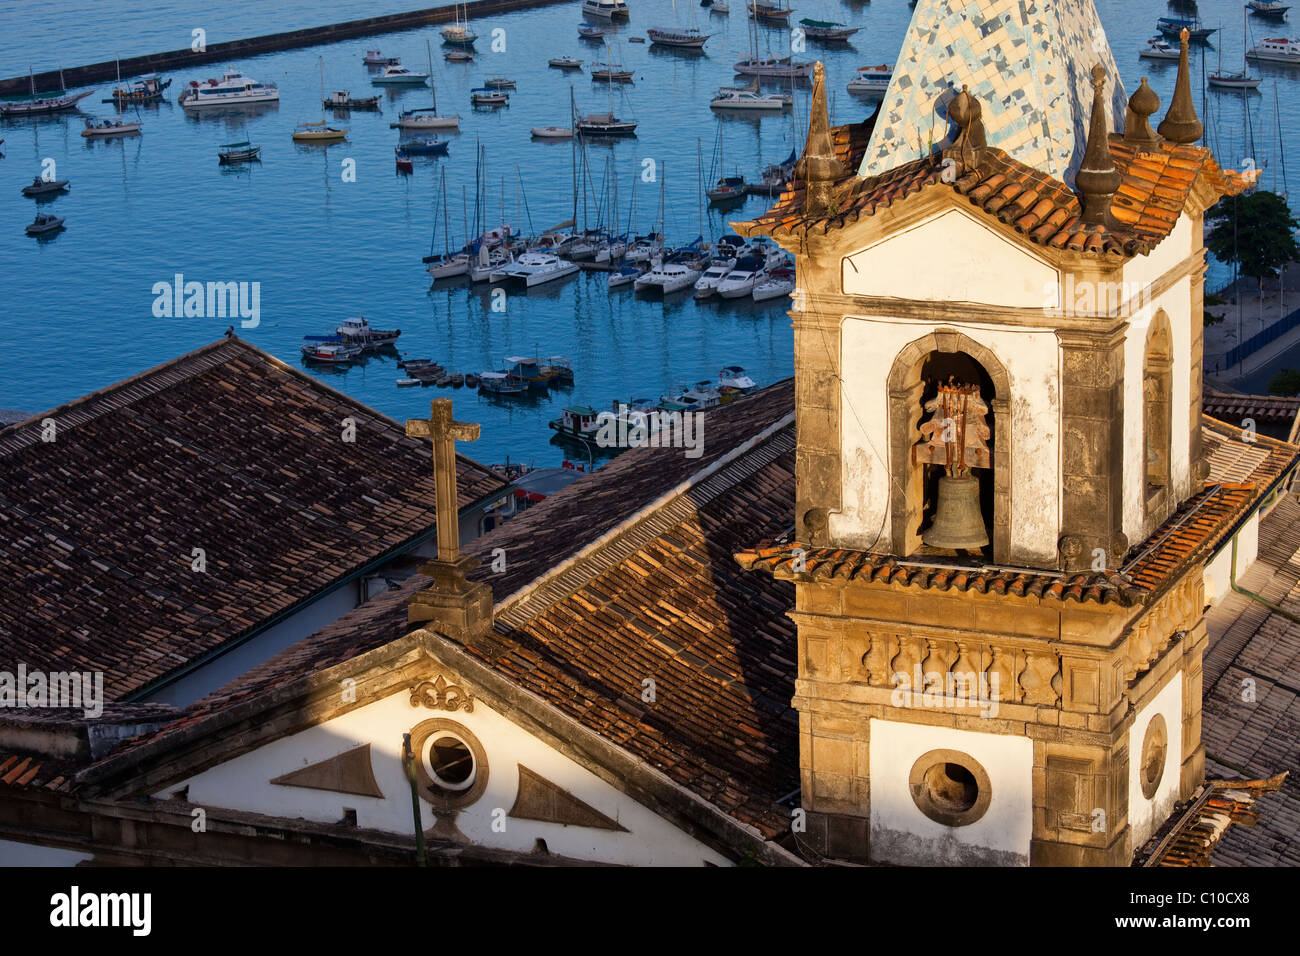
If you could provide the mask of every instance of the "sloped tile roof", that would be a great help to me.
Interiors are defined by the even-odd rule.
[[[119,699],[255,629],[431,531],[434,520],[434,484],[428,443],[406,438],[402,426],[236,338],[229,338],[0,432],[0,646],[0,661],[23,661],[29,669],[103,671],[107,699]],[[458,472],[460,501],[470,503],[506,486],[501,477],[463,457]],[[206,574],[191,571],[193,548],[206,552]],[[356,422],[356,442],[341,441],[343,418]],[[57,424],[56,441],[40,440],[46,418]]]
[[[47,756],[0,749],[0,786],[16,789],[46,790],[56,792],[65,792],[72,789],[72,780],[77,768],[76,761],[62,760]]]
[[[1300,396],[1249,395],[1224,392],[1207,389],[1203,398],[1203,408],[1206,413],[1224,421],[1240,422],[1248,418],[1261,422],[1279,423],[1291,426],[1300,410]]]
[[[1214,866],[1216,852],[1234,825],[1255,828],[1259,822],[1261,814],[1258,802],[1263,795],[1277,793],[1288,775],[1284,772],[1266,780],[1206,780],[1190,801],[1170,818],[1137,854],[1138,861],[1145,867],[1183,868]]]
[[[1208,149],[1165,142],[1140,149],[1114,135],[1110,139],[1112,155],[1122,183],[1112,204],[1115,227],[1084,224],[1077,195],[1062,181],[1017,160],[999,148],[987,147],[975,151],[971,160],[947,170],[941,153],[917,159],[865,179],[851,175],[838,182],[831,213],[813,216],[804,211],[806,192],[802,182],[791,182],[775,206],[755,221],[731,224],[742,235],[796,236],[833,231],[887,208],[906,197],[931,188],[951,188],[979,210],[1016,230],[1036,245],[1117,259],[1150,252],[1173,228],[1199,175],[1221,194],[1238,192],[1246,185],[1236,173],[1221,170]],[[851,161],[862,133],[874,120],[833,130],[837,156]]]

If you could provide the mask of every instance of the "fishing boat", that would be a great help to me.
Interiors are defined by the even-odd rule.
[[[814,64],[810,61],[794,61],[792,57],[760,56],[751,56],[738,61],[734,66],[735,72],[744,75],[805,79],[811,76]]]
[[[490,276],[490,281],[522,286],[527,289],[566,277],[579,271],[579,265],[551,254],[538,252],[526,252],[513,261],[492,272]]]
[[[65,217],[58,217],[51,214],[39,213],[35,217],[32,223],[26,226],[26,234],[30,236],[38,236],[50,234],[63,228]]]
[[[646,271],[637,265],[625,265],[607,274],[607,289],[612,290],[634,284],[637,279]]]
[[[1300,39],[1290,38],[1266,38],[1252,48],[1246,55],[1246,59],[1254,61],[1273,62],[1289,64],[1300,64]]]
[[[471,90],[471,104],[477,107],[482,106],[496,107],[509,105],[509,95],[503,91],[484,87]]]
[[[330,337],[312,336],[305,336],[305,342],[299,347],[305,360],[311,363],[327,365],[338,365],[349,364],[362,355],[361,346],[347,345]]]
[[[367,66],[381,67],[396,62],[395,58],[387,57],[382,54],[381,49],[368,49],[363,57],[363,64]]]
[[[527,384],[513,378],[504,371],[483,371],[478,374],[478,389],[480,393],[501,396],[517,396],[525,394],[529,390]]]
[[[567,356],[550,356],[541,360],[540,366],[543,374],[547,376],[552,386],[573,386],[575,378],[571,361]]]
[[[765,263],[763,258],[751,252],[738,259],[734,267],[717,285],[717,292],[723,299],[739,298],[751,295],[756,284],[765,277]]]
[[[327,98],[323,99],[323,106],[330,109],[341,110],[378,110],[381,97],[378,95],[360,98],[351,97],[349,90],[335,91]]]
[[[278,102],[280,94],[275,84],[264,83],[245,76],[236,69],[228,67],[220,81],[211,79],[202,84],[192,80],[177,99],[184,109],[198,109]]]
[[[510,78],[503,76],[493,76],[484,81],[484,86],[491,89],[502,90],[515,90],[517,87],[516,81]]]
[[[434,136],[414,136],[401,139],[395,150],[410,155],[446,155],[449,150],[449,141],[440,139]]]
[[[505,360],[509,367],[505,370],[509,377],[517,381],[522,382],[530,389],[536,391],[544,391],[550,386],[550,377],[545,373],[539,360],[535,357],[515,356],[508,356]]]
[[[363,316],[348,318],[336,328],[335,332],[346,344],[360,347],[364,351],[373,351],[394,346],[401,333],[400,329],[387,330],[373,328]]]
[[[1157,36],[1148,40],[1146,45],[1139,53],[1140,58],[1159,60],[1178,60],[1181,54],[1179,46],[1172,44],[1161,36]]]
[[[157,74],[148,74],[140,77],[125,86],[120,85],[114,89],[109,97],[102,100],[102,102],[123,105],[138,105],[152,103],[162,100],[164,91],[171,85],[172,80],[161,81]]]
[[[839,42],[844,41],[859,31],[859,27],[850,27],[840,22],[819,20],[804,18],[799,21],[805,35],[808,39],[823,42]]]
[[[478,37],[469,27],[468,6],[464,3],[465,17],[463,23],[460,16],[462,5],[457,5],[455,9],[456,20],[454,24],[449,24],[443,27],[440,32],[444,44],[466,47],[472,47]]]
[[[697,28],[651,28],[647,30],[647,35],[652,45],[674,48],[693,49],[702,49],[704,45],[711,35],[702,33]]]
[[[104,138],[117,137],[138,134],[141,130],[141,122],[125,121],[120,116],[116,119],[105,119],[97,122],[91,118],[87,118],[80,135],[85,138]]]
[[[882,94],[887,91],[892,78],[892,67],[888,64],[860,67],[854,77],[847,85],[848,91],[857,93]]]
[[[34,197],[59,193],[68,189],[71,181],[66,179],[52,180],[46,180],[37,175],[31,184],[22,188],[21,192],[23,196]]]
[[[630,19],[630,10],[625,0],[583,0],[581,10],[584,15],[610,20],[621,19],[625,20]]]
[[[533,138],[544,139],[569,139],[573,137],[575,130],[571,127],[544,126],[530,128],[530,133]]]
[[[634,71],[625,69],[620,65],[592,62],[590,75],[593,82],[606,82],[633,83]]]
[[[1220,45],[1218,69],[1207,77],[1207,83],[1213,88],[1249,90],[1258,88],[1261,82],[1261,77],[1249,75],[1243,54],[1243,65],[1241,71],[1231,72],[1225,72],[1222,67],[1222,48]],[[1247,12],[1243,7],[1243,50],[1247,41]]]
[[[448,62],[457,63],[468,63],[474,61],[474,54],[467,50],[461,50],[451,50],[444,53],[444,60]]]
[[[564,70],[580,70],[582,66],[582,60],[567,55],[548,59],[548,66]]]
[[[1249,0],[1247,6],[1252,14],[1267,19],[1284,19],[1286,14],[1289,10],[1290,6],[1267,0]]]
[[[578,26],[578,33],[580,38],[588,40],[603,40],[604,35],[602,28],[593,24],[583,23]]]
[[[386,66],[379,75],[372,77],[371,81],[372,85],[391,86],[424,86],[429,78],[428,74],[414,72],[399,64]]]
[[[583,405],[563,407],[560,418],[549,421],[548,426],[557,432],[558,436],[576,439],[586,442],[594,442],[603,424],[601,414],[591,407]]]
[[[747,4],[751,17],[757,21],[778,24],[784,24],[788,22],[793,10],[788,7],[783,7],[775,0],[753,0]]]
[[[0,117],[7,118],[54,113],[74,109],[80,101],[93,94],[93,89],[76,94],[67,94],[65,87],[63,95],[38,97],[35,90],[34,75],[29,71],[30,99],[0,103]],[[62,80],[62,70],[59,76]]]
[[[795,287],[795,274],[793,269],[788,267],[773,270],[764,278],[753,285],[752,296],[755,302],[760,302],[775,298],[789,296]]]
[[[315,122],[305,122],[298,125],[292,135],[293,141],[298,143],[313,144],[327,144],[345,141],[347,136],[347,130],[330,127],[326,120],[323,104],[320,120]],[[323,57],[318,57],[322,101],[324,105]]]
[[[248,140],[235,143],[222,144],[218,153],[219,165],[232,165],[246,162],[259,161],[261,146],[251,144]]]
[[[1217,32],[1217,28],[1208,28],[1202,27],[1199,18],[1178,18],[1162,17],[1157,20],[1157,31],[1168,38],[1177,40],[1184,29],[1188,30],[1189,40],[1193,42],[1205,42],[1213,33]]]

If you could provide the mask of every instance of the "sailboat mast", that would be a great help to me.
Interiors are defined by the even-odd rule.
[[[432,98],[433,113],[436,118],[437,114],[436,93],[436,83],[434,79],[430,43],[426,37],[426,50],[428,59],[430,83]]]
[[[702,154],[701,140],[697,137],[697,179],[698,195],[697,199],[699,212],[699,236],[703,239],[703,224],[704,210],[703,199]],[[720,137],[719,142],[721,148],[721,130],[719,130]]]

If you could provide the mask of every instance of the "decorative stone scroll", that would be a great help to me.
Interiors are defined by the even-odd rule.
[[[423,706],[430,709],[454,712],[462,709],[468,713],[473,712],[473,696],[467,693],[460,685],[448,683],[442,675],[438,675],[434,681],[422,681],[412,689],[410,699],[411,706]]]

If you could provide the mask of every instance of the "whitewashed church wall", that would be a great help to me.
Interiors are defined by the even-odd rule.
[[[1131,846],[1136,849],[1146,842],[1155,831],[1169,816],[1178,800],[1181,781],[1181,766],[1184,756],[1182,748],[1182,697],[1183,677],[1181,671],[1175,671],[1162,689],[1136,716],[1130,728],[1128,745],[1129,759],[1128,822],[1132,836]],[[1144,759],[1143,744],[1149,725],[1156,715],[1163,715],[1166,735],[1165,759],[1159,782],[1152,797],[1148,798],[1143,794],[1141,779]]]
[[[1228,538],[1215,556],[1207,564],[1204,572],[1206,604],[1217,605],[1231,593],[1232,571],[1232,538]],[[1256,560],[1258,555],[1258,537],[1260,516],[1257,510],[1241,527],[1235,536],[1237,541],[1236,574],[1238,581]]]
[[[403,691],[294,735],[278,740],[205,771],[158,794],[162,797],[188,785],[188,800],[195,805],[256,812],[292,819],[301,818],[319,823],[338,823],[346,808],[356,809],[357,826],[410,836],[413,827],[410,788],[401,763],[402,735],[426,719],[450,719],[473,734],[486,750],[488,783],[478,801],[456,813],[455,825],[473,844],[529,853],[542,838],[551,853],[588,860],[631,865],[730,865],[726,858],[697,841],[475,698],[472,713],[437,711],[410,706],[410,693]],[[519,763],[618,822],[627,832],[518,819],[508,816],[517,796]],[[269,780],[330,758],[369,742],[375,779],[384,796],[379,798],[271,784]],[[422,821],[426,830],[436,822],[430,806],[421,800]]]
[[[874,719],[870,721],[869,771],[872,859],[877,861],[913,865],[957,865],[961,864],[1028,865],[1033,825],[1033,742],[1028,738]],[[963,826],[947,826],[929,818],[917,807],[910,790],[911,771],[919,758],[933,750],[953,750],[969,755],[985,769],[992,794],[987,810],[977,821]]]
[[[958,321],[945,321],[942,326],[960,331],[995,354],[1007,370],[1011,386],[1012,472],[1012,500],[1019,505],[1011,513],[1012,563],[1056,563],[1060,521],[1060,444],[1059,345],[1054,331],[996,328]],[[895,318],[847,316],[842,325],[843,376],[841,418],[842,452],[842,512],[830,516],[831,539],[847,547],[867,549],[888,544],[890,506],[888,377],[895,358],[907,344],[936,329],[936,324]]]

